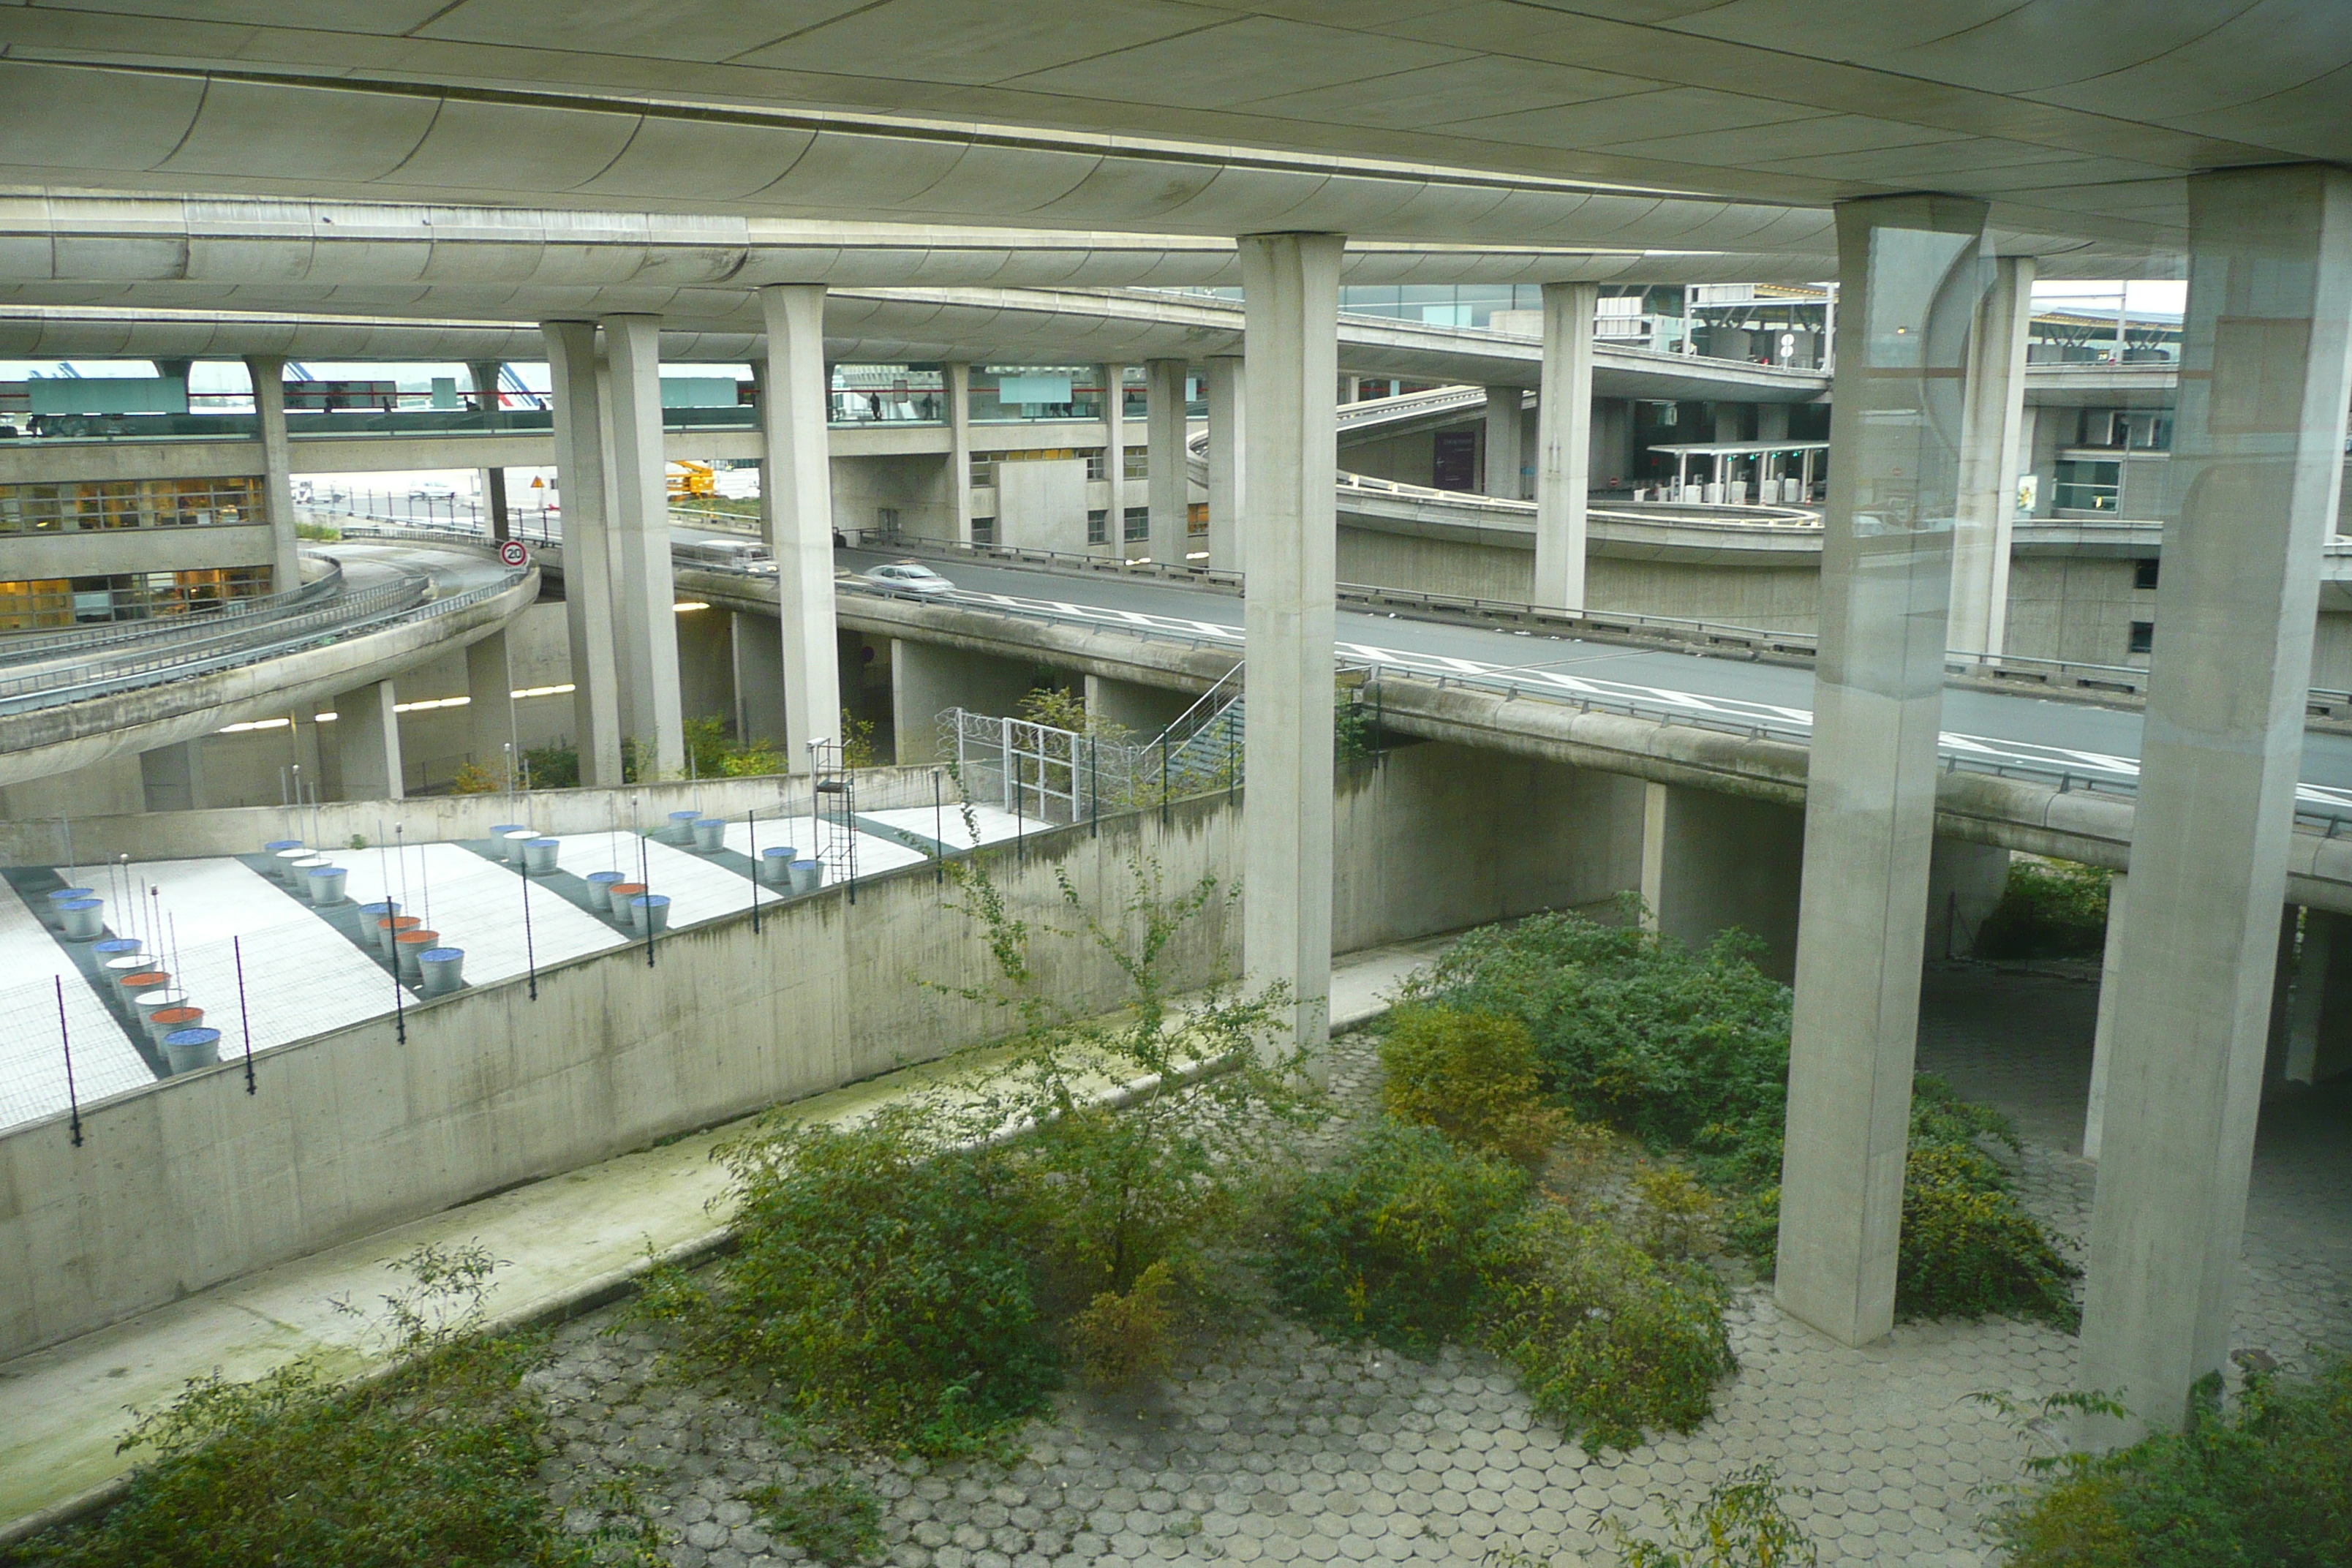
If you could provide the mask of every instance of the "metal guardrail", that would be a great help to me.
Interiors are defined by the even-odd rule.
[[[526,568],[502,574],[498,581],[449,596],[419,603],[430,590],[430,580],[387,584],[350,596],[331,607],[273,625],[268,641],[257,643],[243,635],[234,640],[244,646],[208,651],[192,647],[173,657],[108,668],[94,676],[82,669],[66,669],[0,683],[0,714],[36,710],[280,658],[377,628],[391,620],[429,620],[482,603],[512,588],[529,572]]]
[[[86,630],[0,638],[0,663],[21,663],[62,653],[123,643],[204,634],[226,625],[279,615],[289,608],[340,595],[343,571],[341,563],[314,551],[304,551],[302,555],[328,561],[329,571],[295,590],[225,602],[218,609],[194,610],[180,615],[115,623]]]

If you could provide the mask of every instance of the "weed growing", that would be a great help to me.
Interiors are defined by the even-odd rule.
[[[2001,899],[1979,929],[1975,955],[1989,959],[2097,959],[2103,952],[2112,874],[2105,869],[2061,860],[2013,857]]]
[[[409,1568],[417,1563],[494,1563],[581,1568],[592,1563],[649,1562],[650,1533],[625,1493],[599,1500],[619,1521],[586,1537],[565,1534],[533,1482],[539,1466],[554,1453],[543,1410],[518,1386],[545,1348],[533,1335],[480,1336],[481,1299],[494,1263],[479,1248],[422,1248],[399,1262],[413,1284],[388,1299],[400,1367],[383,1378],[344,1385],[310,1363],[295,1362],[250,1383],[201,1377],[166,1407],[141,1415],[121,1447],[152,1454],[133,1474],[128,1494],[99,1520],[22,1544],[6,1561],[58,1568]]]
[[[845,1568],[876,1555],[881,1544],[882,1500],[856,1479],[835,1478],[790,1488],[771,1486],[757,1489],[748,1500],[764,1512],[771,1533],[794,1545],[824,1568]]]
[[[1750,940],[1733,932],[1699,952],[1633,925],[1605,926],[1576,915],[1553,914],[1465,936],[1418,988],[1416,999],[1516,1020],[1529,1032],[1543,1089],[1574,1116],[1605,1121],[1656,1150],[1678,1152],[1724,1203],[1724,1234],[1733,1247],[1769,1269],[1777,1240],[1778,1202],[1789,1057],[1790,991],[1754,968]],[[2070,1286],[2080,1273],[2051,1234],[2019,1205],[2005,1171],[1984,1152],[1987,1143],[2017,1148],[2016,1133],[1998,1112],[1964,1101],[1930,1074],[1915,1079],[1897,1309],[1908,1316],[2014,1314],[2073,1330],[2078,1318]]]

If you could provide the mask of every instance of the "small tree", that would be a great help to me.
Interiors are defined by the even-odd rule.
[[[1007,1058],[932,1093],[931,1121],[940,1137],[961,1143],[1018,1136],[1022,1162],[1045,1181],[1053,1280],[1070,1305],[1083,1305],[1106,1293],[1126,1298],[1157,1264],[1181,1281],[1194,1279],[1202,1253],[1238,1210],[1243,1194],[1266,1173],[1290,1163],[1294,1130],[1324,1115],[1320,1096],[1305,1083],[1306,1053],[1286,1039],[1289,990],[1280,983],[1249,994],[1224,977],[1185,1004],[1173,996],[1168,962],[1189,927],[1236,896],[1208,877],[1171,897],[1160,861],[1139,849],[1123,863],[1132,889],[1108,920],[1088,908],[1066,872],[1056,869],[1057,922],[1035,926],[1016,916],[980,856],[950,868],[963,910],[986,934],[992,973],[985,984],[940,988],[1004,1014],[1013,1049]],[[1126,1005],[1107,1016],[1075,1007],[1043,984],[1032,950],[1042,934],[1116,968],[1126,979]]]

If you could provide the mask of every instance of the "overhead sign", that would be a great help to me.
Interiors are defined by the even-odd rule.
[[[529,552],[522,541],[508,540],[499,546],[499,557],[503,563],[512,568],[521,568],[529,563]]]

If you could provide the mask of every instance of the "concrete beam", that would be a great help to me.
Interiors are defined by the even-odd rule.
[[[1240,240],[1248,323],[1246,465],[1252,482],[1244,547],[1251,589],[1245,602],[1247,789],[1244,816],[1244,968],[1252,984],[1287,986],[1294,1042],[1316,1049],[1327,1039],[1331,918],[1336,516],[1330,474],[1337,437],[1337,289],[1343,236],[1285,234],[1244,237]]]
[[[777,563],[777,592],[782,628],[786,763],[794,773],[812,770],[811,742],[839,739],[841,692],[835,605],[832,500],[827,438],[828,382],[823,328],[825,290],[822,286],[792,284],[763,287],[760,295],[766,326],[763,413],[768,455],[761,483],[761,518],[767,543]]]
[[[1775,1295],[1781,1308],[1846,1345],[1868,1344],[1891,1329],[1928,875],[1934,826],[1959,418],[1958,370],[1984,283],[1982,203],[1907,195],[1840,204],[1841,300],[1838,354],[1847,383],[1841,442],[1832,448],[1825,537]]]
[[[951,502],[953,529],[951,539],[965,546],[972,542],[971,397],[969,363],[950,363],[943,367],[943,395],[946,398],[950,442],[948,457],[947,485]]]
[[[566,620],[573,691],[573,729],[583,785],[613,787],[621,784],[621,710],[613,613],[611,548],[606,523],[606,471],[593,323],[564,321],[542,324],[551,374],[559,493],[562,516]]]
[[[2273,955],[2289,879],[2292,802],[2299,768],[2318,584],[2310,565],[2336,521],[2352,383],[2352,172],[2292,165],[2194,175],[2189,182],[2190,269],[2172,463],[2179,516],[2168,524],[2131,861],[2132,892],[2124,918],[2082,1343],[2084,1385],[2108,1391],[2134,1413],[2106,1437],[2179,1426],[2191,1384],[2226,1364],[2272,998]]]

